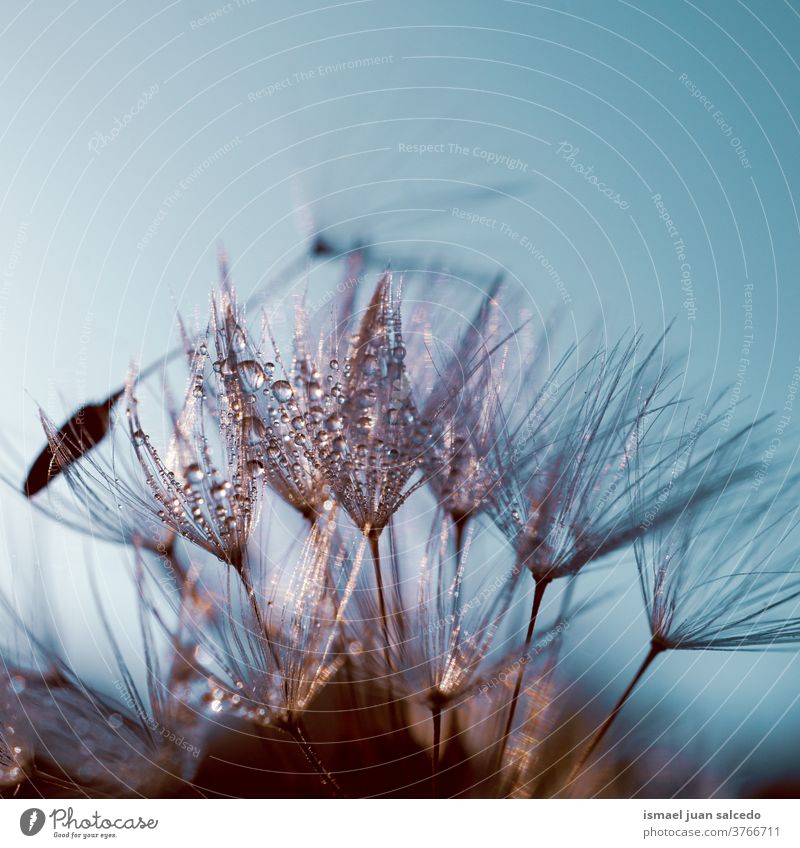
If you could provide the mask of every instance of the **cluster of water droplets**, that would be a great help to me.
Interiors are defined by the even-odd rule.
[[[209,676],[205,681],[205,687],[199,698],[199,704],[212,720],[221,721],[228,719],[236,719],[252,723],[258,726],[267,727],[276,720],[278,713],[271,698],[257,697],[251,692],[243,681],[237,680],[231,685],[222,682],[213,676]]]
[[[297,344],[293,361],[286,367],[276,349],[274,362],[265,360],[250,342],[239,315],[230,308],[217,332],[218,359],[212,365],[221,387],[218,397],[220,428],[229,434],[227,441],[238,453],[238,463],[232,453],[229,465],[241,468],[243,477],[251,480],[264,474],[275,491],[312,521],[330,511],[337,500],[361,528],[383,526],[402,500],[408,480],[430,457],[437,432],[416,407],[405,365],[406,354],[398,308],[393,304],[390,285],[383,281],[359,327],[344,345],[326,341],[319,348],[329,354],[320,360],[305,352],[305,340]]]
[[[360,528],[382,528],[403,500],[407,482],[423,464],[435,436],[434,429],[422,416],[414,400],[405,362],[406,354],[398,308],[392,306],[389,285],[379,285],[375,298],[356,332],[351,337],[341,366],[338,358],[330,358],[326,374],[305,358],[299,359],[296,380],[299,391],[310,401],[308,426],[315,461],[339,502]]]
[[[486,453],[492,449],[491,445],[484,450],[484,446],[474,433],[468,431],[454,422],[444,435],[444,460],[441,465],[439,472],[432,477],[431,483],[438,496],[440,502],[449,515],[456,521],[466,520],[487,503],[500,479],[499,475],[486,460]]]

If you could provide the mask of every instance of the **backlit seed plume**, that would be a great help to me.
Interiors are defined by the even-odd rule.
[[[365,533],[380,533],[401,504],[423,481],[411,482],[424,460],[435,448],[432,422],[424,419],[415,400],[405,363],[406,349],[403,341],[399,294],[390,274],[385,274],[379,282],[355,335],[351,339],[344,365],[344,381],[338,400],[339,407],[324,421],[331,438],[320,441],[320,453],[327,478],[339,501],[357,526]]]
[[[252,573],[252,602],[241,603],[241,591],[229,587],[221,591],[207,587],[196,573],[191,577],[183,598],[177,642],[181,647],[186,669],[199,680],[202,700],[220,718],[225,712],[264,726],[293,727],[301,720],[304,711],[343,664],[339,642],[345,612],[357,581],[366,543],[351,554],[335,540],[335,521],[329,520],[314,524],[296,556],[280,563],[262,562],[260,570]],[[209,684],[203,693],[203,681]]]
[[[789,511],[759,496],[752,496],[752,490],[734,503],[724,495],[708,509],[688,510],[648,539],[638,539],[635,548],[641,584],[654,644],[663,649],[722,650],[770,647],[800,643],[800,537],[797,509]]]
[[[500,440],[499,421],[494,407],[495,393],[503,381],[507,360],[506,345],[513,332],[503,335],[497,300],[501,278],[497,278],[472,317],[445,355],[434,359],[432,353],[425,351],[433,373],[425,413],[440,422],[442,434],[437,455],[433,457],[430,484],[440,504],[456,527],[456,548],[460,550],[467,523],[485,505],[488,496],[497,481],[497,474],[488,458]],[[428,345],[433,346],[437,338],[429,317],[422,334]],[[534,365],[532,358],[524,366],[532,369]]]
[[[525,421],[507,436],[507,444],[491,455],[499,479],[488,512],[513,545],[519,562],[529,569],[537,580],[546,581],[574,573],[587,563],[633,541],[643,531],[638,514],[633,509],[635,493],[644,486],[649,469],[636,459],[663,410],[664,370],[651,374],[656,348],[637,362],[640,345],[635,341],[595,355],[569,377],[564,358],[538,394]]]
[[[322,471],[316,462],[310,438],[311,429],[320,419],[319,404],[324,394],[321,375],[314,369],[309,369],[308,358],[298,350],[294,360],[286,369],[275,344],[277,363],[262,359],[247,330],[243,313],[236,307],[235,294],[227,288],[214,303],[214,318],[217,358],[213,366],[224,386],[224,394],[234,405],[231,412],[239,418],[242,437],[240,454],[244,455],[245,468],[257,476],[264,474],[269,485],[279,496],[312,522],[324,512],[329,496]],[[302,320],[299,310],[298,323]]]
[[[520,570],[512,567],[504,571],[475,559],[476,555],[471,549],[469,533],[460,556],[451,549],[449,519],[437,520],[424,551],[420,553],[416,580],[409,586],[407,599],[399,587],[388,595],[387,616],[390,623],[390,663],[397,673],[392,677],[393,685],[402,689],[406,696],[428,707],[445,708],[474,688],[474,678],[480,673],[499,624],[507,613],[519,579]],[[381,658],[375,650],[361,654],[362,662],[378,678]],[[396,552],[397,544],[392,544],[392,573],[403,574],[415,571],[404,566],[403,557]],[[373,620],[377,611],[367,606],[362,598],[359,608],[362,619]]]

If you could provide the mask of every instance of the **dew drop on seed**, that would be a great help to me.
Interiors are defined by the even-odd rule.
[[[247,473],[253,478],[259,478],[263,476],[265,472],[263,464],[258,460],[250,460],[247,464]]]
[[[290,384],[284,380],[279,380],[273,383],[272,390],[273,395],[278,402],[284,403],[291,399],[293,395],[293,391]]]
[[[264,440],[266,433],[264,425],[260,419],[256,417],[246,417],[243,422],[243,430],[244,438],[247,444],[253,446],[258,444]]]
[[[326,419],[325,426],[329,432],[337,432],[342,430],[344,425],[344,418],[338,413],[333,413]]]
[[[232,338],[232,347],[236,350],[240,351],[245,349],[247,342],[245,334],[241,327],[237,327],[234,332]]]
[[[191,484],[195,484],[199,483],[204,479],[205,475],[201,467],[197,463],[193,463],[185,468],[184,475],[185,479]]]
[[[266,377],[264,370],[260,364],[254,360],[244,360],[236,366],[237,375],[244,391],[250,393],[257,391],[264,384]]]

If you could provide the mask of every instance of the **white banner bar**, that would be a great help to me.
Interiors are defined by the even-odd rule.
[[[719,846],[735,845],[800,846],[800,804],[795,800],[725,801],[567,800],[499,801],[301,800],[145,800],[55,801],[11,799],[0,802],[0,846],[33,845],[58,839],[60,844],[93,841],[118,845],[187,846],[230,848],[256,846],[346,848],[421,848],[434,845],[455,846],[580,846]]]

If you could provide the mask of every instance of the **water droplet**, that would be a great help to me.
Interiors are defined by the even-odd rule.
[[[342,430],[344,425],[344,418],[338,413],[333,413],[326,419],[325,426],[329,432],[337,432]]]
[[[265,381],[266,377],[264,370],[260,364],[254,360],[245,360],[236,365],[236,372],[243,390],[248,393],[252,393],[261,388]]]
[[[226,498],[228,489],[228,483],[221,483],[212,487],[211,491],[211,495],[215,500],[220,501],[224,500]]]
[[[290,400],[293,395],[293,391],[288,381],[280,380],[273,383],[272,390],[273,395],[278,402],[284,403]]]
[[[122,716],[117,713],[113,713],[108,716],[107,721],[110,727],[116,729],[120,728],[123,724],[123,720]]]
[[[264,440],[266,433],[265,427],[260,418],[254,417],[246,417],[243,422],[243,434],[246,444],[253,446],[259,444]]]
[[[402,345],[398,344],[392,351],[393,358],[398,362],[402,362],[406,356],[406,348]]]
[[[292,419],[291,423],[294,430],[298,431],[302,430],[305,426],[305,422],[302,416],[297,416]]]
[[[331,370],[334,371],[338,371],[340,366],[339,363],[338,359],[334,358],[330,360],[329,365]]]
[[[344,454],[347,449],[347,445],[346,441],[343,437],[339,436],[334,438],[332,442],[332,447],[335,452],[339,454]]]
[[[309,397],[313,400],[319,400],[324,396],[324,392],[320,384],[315,381],[313,381],[308,384],[308,393]]]
[[[244,350],[247,345],[247,339],[244,330],[240,327],[237,326],[234,331],[232,337],[231,344],[234,350]]]
[[[264,465],[258,460],[250,460],[246,466],[248,474],[253,478],[259,478],[263,476],[265,472]]]
[[[185,479],[192,484],[200,483],[204,479],[205,475],[201,467],[197,463],[193,463],[185,468],[184,475]]]
[[[132,434],[132,439],[136,445],[140,445],[144,444],[147,439],[146,434],[140,429],[136,429]]]
[[[0,769],[0,779],[4,783],[11,785],[13,785],[20,781],[22,777],[22,771],[19,767],[15,766],[9,769]]]

